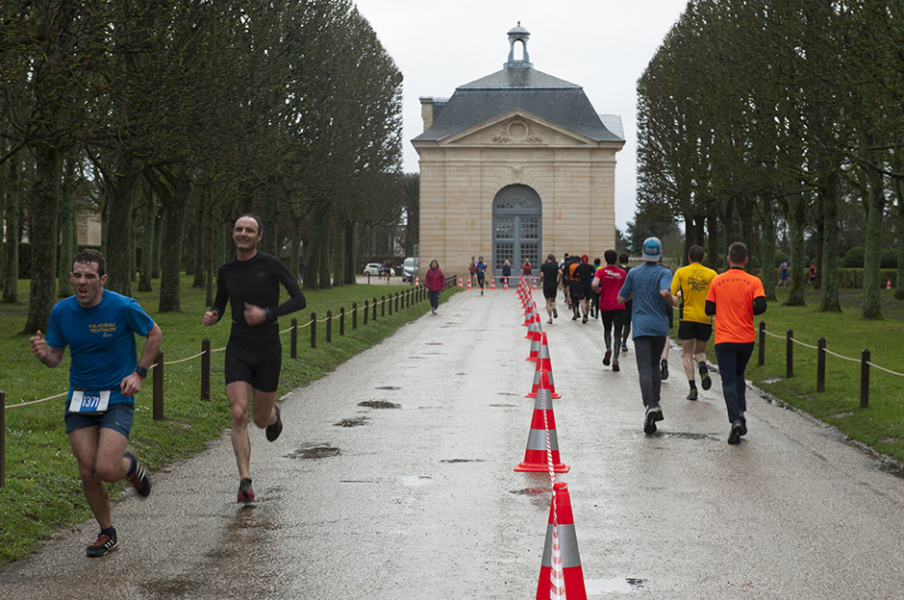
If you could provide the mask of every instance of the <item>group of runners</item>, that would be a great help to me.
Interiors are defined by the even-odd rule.
[[[715,343],[731,429],[728,442],[735,445],[746,432],[744,371],[752,353],[755,334],[752,316],[766,311],[765,296],[761,280],[743,270],[747,260],[746,247],[739,243],[731,244],[728,257],[729,269],[721,275],[703,265],[704,250],[696,244],[688,250],[688,264],[673,273],[662,264],[662,245],[656,237],[645,239],[640,265],[632,269],[628,263],[628,255],[609,250],[604,253],[605,266],[598,258],[591,266],[588,255],[566,255],[561,262],[551,253],[539,268],[549,325],[558,317],[556,300],[560,287],[564,290],[573,320],[600,318],[603,324],[605,349],[602,364],[620,372],[619,356],[628,351],[627,340],[633,328],[633,342],[644,408],[644,432],[652,435],[663,418],[660,402],[661,382],[668,378],[668,334],[673,325],[674,307],[678,309],[678,337],[682,346],[683,367],[689,386],[687,400],[698,400],[697,375],[702,389],[709,390],[712,384],[706,360],[706,346],[713,334],[715,317]]]
[[[30,340],[33,355],[49,368],[61,365],[67,346],[70,352],[70,385],[65,406],[65,425],[73,454],[77,460],[85,497],[101,530],[94,542],[85,549],[88,557],[101,557],[118,548],[118,537],[112,523],[110,503],[105,483],[127,479],[141,497],[149,496],[152,487],[147,470],[128,445],[134,414],[134,395],[139,392],[160,347],[163,333],[135,300],[103,288],[107,280],[105,257],[98,251],[88,249],[75,254],[70,275],[74,295],[57,303],[52,311],[46,336],[39,330]],[[257,250],[263,234],[260,220],[252,215],[244,215],[236,220],[232,234],[237,256],[219,268],[215,302],[201,319],[204,326],[213,326],[224,317],[228,303],[231,307],[231,331],[225,354],[226,393],[231,409],[231,437],[238,469],[238,503],[248,503],[255,500],[250,471],[249,403],[253,424],[264,430],[268,442],[276,441],[283,429],[280,407],[275,401],[281,367],[282,346],[276,319],[305,307],[306,301],[296,279],[278,258]],[[147,338],[141,356],[137,357],[135,334]],[[288,291],[288,299],[280,305],[280,287]]]

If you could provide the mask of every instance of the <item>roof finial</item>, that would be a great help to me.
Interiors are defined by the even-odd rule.
[[[529,59],[527,44],[530,34],[525,28],[521,27],[521,23],[519,20],[517,26],[509,31],[508,34],[510,45],[510,51],[507,63],[503,64],[505,68],[532,68],[532,64]],[[521,42],[523,55],[521,60],[515,60],[514,55],[514,46],[516,42]]]

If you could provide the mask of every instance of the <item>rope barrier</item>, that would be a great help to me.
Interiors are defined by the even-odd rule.
[[[895,376],[904,377],[904,374],[885,368],[869,361],[866,361],[868,365]],[[844,356],[831,351],[827,349],[823,349],[826,353],[840,359],[856,363],[861,363],[861,359],[857,359]],[[816,346],[813,346],[802,342],[792,337],[791,340],[794,343],[807,348],[815,350],[820,349]],[[787,336],[777,335],[763,329],[762,332],[771,337],[778,339],[787,340]]]
[[[37,404],[63,397],[68,395],[68,391],[62,393],[41,399],[4,406],[8,409]],[[164,366],[173,365],[193,360],[204,355],[207,352],[203,351],[190,357],[162,363]],[[302,329],[311,326],[312,321],[308,321],[303,324],[297,325],[297,329]],[[211,354],[219,352],[225,351],[226,347],[215,349],[210,351]],[[316,322],[323,323],[331,319],[335,319],[339,317],[328,317]],[[292,331],[293,327],[278,332],[281,335]],[[373,303],[372,306],[385,303],[387,299],[383,299],[378,302]],[[148,369],[149,373],[157,366],[155,362]],[[389,301],[391,302],[394,297],[390,296]]]

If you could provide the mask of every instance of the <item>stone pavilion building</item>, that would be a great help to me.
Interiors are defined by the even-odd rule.
[[[467,275],[471,257],[484,256],[492,275],[500,275],[505,261],[509,261],[516,276],[525,260],[531,261],[536,276],[540,264],[550,252],[560,261],[564,253],[590,255],[591,261],[615,246],[615,216],[614,201],[616,154],[625,143],[620,116],[597,114],[581,87],[534,69],[526,46],[531,33],[519,25],[508,32],[510,52],[502,70],[457,88],[450,99],[421,97],[424,132],[412,140],[420,162],[420,204],[419,267],[422,276],[433,259],[438,260],[445,273]],[[521,58],[516,58],[516,45],[521,44]]]

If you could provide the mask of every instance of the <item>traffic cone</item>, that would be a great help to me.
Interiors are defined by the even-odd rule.
[[[459,288],[463,288],[464,287],[462,278],[463,277],[459,276],[458,285]]]
[[[496,290],[496,286],[495,277],[493,277],[491,281],[491,290]]]
[[[546,374],[541,374],[540,388],[537,393],[524,460],[513,469],[518,472],[548,472],[550,468],[550,458],[552,463],[552,471],[559,473],[568,472],[571,468],[560,461],[552,400]],[[547,446],[547,427],[549,436],[549,442]],[[546,418],[544,423],[544,411]]]
[[[503,280],[503,290],[507,290],[508,288],[508,277],[505,277]]]
[[[536,329],[535,325],[532,321],[528,334],[531,339],[529,356],[524,360],[529,361],[539,361],[540,342],[541,336],[540,332]]]
[[[540,348],[538,356],[537,367],[535,375],[535,382],[538,387],[540,378],[537,374],[542,371],[547,372],[550,391],[552,399],[557,399],[562,397],[556,391],[555,387],[546,333],[541,331]],[[534,389],[532,394],[536,394],[536,389]]]
[[[538,600],[548,600],[552,598],[566,598],[570,600],[586,600],[587,597],[574,523],[573,512],[566,482],[556,482],[553,487],[553,492],[536,598]]]
[[[416,275],[415,282],[415,287],[419,287],[419,276]]]
[[[539,389],[541,378],[545,376],[550,383],[550,391],[552,399],[560,399],[561,395],[557,394],[554,389],[554,385],[552,383],[552,373],[544,368],[540,368],[541,361],[538,360],[533,383],[530,393],[525,395],[525,398],[535,398],[536,394]]]
[[[466,285],[467,290],[472,290],[472,282],[470,276],[469,279],[467,281],[467,287]]]
[[[892,289],[892,286],[890,278],[887,279],[887,284],[886,289]]]

